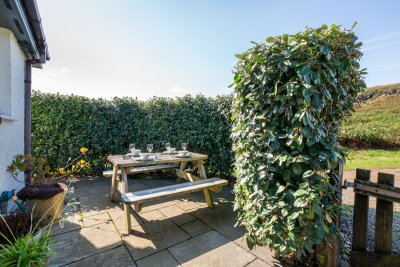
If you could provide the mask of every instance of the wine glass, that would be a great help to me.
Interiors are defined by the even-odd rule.
[[[169,142],[166,142],[165,145],[166,151],[169,152],[171,146]]]
[[[147,144],[147,149],[149,153],[151,153],[153,149],[153,144]]]
[[[187,148],[187,143],[182,143],[182,148],[185,152]]]
[[[135,149],[135,145],[136,144],[133,143],[129,144],[129,149],[132,154],[133,154]]]

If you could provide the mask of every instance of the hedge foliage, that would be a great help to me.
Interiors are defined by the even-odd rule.
[[[50,94],[34,91],[32,99],[32,155],[46,158],[53,167],[62,166],[70,156],[75,154],[80,147],[89,147],[87,158],[91,165],[88,174],[99,175],[105,168],[109,168],[106,158],[109,154],[127,153],[129,143],[136,143],[144,152],[148,143],[154,143],[154,151],[163,151],[165,142],[169,142],[180,150],[182,142],[187,142],[189,150],[207,154],[209,158],[205,165],[209,174],[215,174],[224,177],[231,176],[234,157],[232,149],[230,112],[231,96],[208,98],[200,95],[195,97],[187,96],[173,99],[167,98],[153,98],[147,101],[140,101],[130,98],[115,98],[111,100],[89,98],[71,95]]]
[[[365,87],[363,76],[366,72],[360,69],[359,61],[362,55],[360,50],[361,44],[353,32],[333,25],[329,28],[325,25],[320,28],[306,30],[293,35],[285,35],[267,38],[267,43],[258,44],[238,56],[239,60],[234,70],[233,138],[236,161],[235,209],[239,211],[239,220],[247,229],[247,240],[250,247],[256,244],[270,246],[281,256],[285,256],[300,260],[313,255],[316,246],[327,244],[336,237],[337,231],[334,220],[338,207],[336,202],[338,194],[338,163],[344,160],[344,156],[338,145],[338,133],[340,124],[345,116],[349,115],[357,96]]]

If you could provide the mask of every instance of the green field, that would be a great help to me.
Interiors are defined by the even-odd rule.
[[[342,145],[354,149],[348,149],[349,155],[345,168],[348,170],[358,168],[383,169],[388,168],[400,168],[400,92],[400,83],[396,84],[392,84],[367,88],[363,93],[364,97],[368,96],[369,98],[356,107],[356,111],[344,122],[341,129],[340,139]]]
[[[378,86],[369,88],[362,94],[370,95],[374,94],[375,95],[356,108],[356,111],[343,123],[341,131],[341,144],[347,147],[356,148],[368,148],[385,149],[400,148],[400,94],[393,94],[394,91],[400,91],[400,84],[391,84],[393,85]]]
[[[345,167],[346,170],[357,169],[355,168],[377,169],[381,169],[400,168],[400,150],[376,150],[372,149],[360,150],[352,150],[348,150],[349,155]]]

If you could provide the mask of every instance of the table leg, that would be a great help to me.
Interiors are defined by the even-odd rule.
[[[111,186],[111,191],[110,198],[111,202],[114,202],[115,200],[115,194],[117,183],[118,170],[118,166],[115,164],[113,167],[112,181]]]
[[[198,168],[199,174],[200,177],[204,179],[208,179],[207,178],[204,166],[202,160],[196,162]],[[208,207],[213,208],[214,206],[214,205],[210,191],[207,189],[205,189],[204,192],[205,197],[207,204]]]
[[[187,161],[182,161],[180,165],[180,170],[183,171],[185,170],[187,165]],[[177,184],[181,182],[182,178],[178,176],[176,180],[176,182]]]
[[[124,204],[125,225],[128,232],[128,234],[132,233],[131,221],[130,210],[130,205],[125,203]],[[121,167],[122,184],[123,182],[122,189],[123,190],[122,194],[128,193],[129,192],[128,187],[127,173],[127,169],[128,168],[124,167],[122,169]]]

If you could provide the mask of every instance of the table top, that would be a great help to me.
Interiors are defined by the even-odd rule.
[[[172,155],[161,153],[152,153],[153,160],[144,161],[139,159],[139,157],[133,157],[121,155],[112,155],[108,156],[108,159],[111,163],[120,167],[131,167],[151,165],[171,163],[189,162],[192,161],[204,160],[208,158],[207,155],[191,152],[190,153],[190,157],[177,157],[177,155]]]

